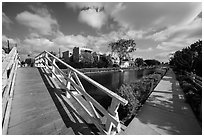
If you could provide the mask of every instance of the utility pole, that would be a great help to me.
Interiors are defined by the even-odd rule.
[[[10,51],[9,40],[7,40],[8,46],[8,54]]]
[[[59,58],[61,58],[61,51],[59,47]]]

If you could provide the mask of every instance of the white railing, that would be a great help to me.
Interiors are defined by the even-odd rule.
[[[118,95],[85,75],[81,72],[72,67],[50,53],[46,51],[45,51],[35,57],[35,65],[38,67],[43,67],[51,72],[52,76],[53,77],[57,78],[61,85],[66,89],[67,95],[71,95],[89,117],[102,134],[116,134],[116,133],[121,131],[121,127],[117,110],[120,104],[125,105],[129,102],[128,101]],[[82,84],[79,78],[80,77],[84,79],[105,93],[112,98],[112,100],[111,104],[107,110],[103,107],[93,98],[87,93]],[[91,109],[91,110],[86,108],[83,103],[80,102],[76,97],[70,90],[71,85],[75,88],[78,93],[84,96],[89,105]],[[68,74],[66,74],[61,70],[59,68],[56,64],[56,60],[61,63],[67,67]],[[95,108],[97,108],[104,116],[107,120],[106,119],[105,125],[103,125],[100,114],[97,112]],[[63,81],[65,80],[66,82]]]
[[[2,63],[2,129],[2,134],[7,134],[9,120],[10,114],[11,106],[13,95],[14,86],[15,80],[18,64],[18,56],[17,49],[18,48],[14,47],[13,48],[10,52],[6,57]]]

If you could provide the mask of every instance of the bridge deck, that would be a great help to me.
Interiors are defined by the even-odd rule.
[[[40,134],[94,134],[91,127],[95,127],[90,123],[86,123],[83,119],[87,117],[82,113],[80,111],[76,112],[77,107],[72,98],[67,99],[59,88],[55,86],[57,85],[45,75],[44,75],[42,70],[37,68],[31,68],[18,68],[15,86],[14,95],[12,103],[11,112],[8,130],[8,134],[14,135],[21,134],[21,135],[25,134],[29,135]],[[83,97],[77,96],[81,99]],[[73,108],[73,104],[75,105]]]
[[[120,134],[131,135],[156,135],[160,134],[165,135],[201,135],[202,133],[202,129],[197,120],[190,106],[190,105],[185,102],[184,94],[180,87],[178,82],[175,77],[175,75],[171,69],[170,69],[157,86],[148,99],[138,114],[131,122],[125,131],[126,132],[124,132]]]

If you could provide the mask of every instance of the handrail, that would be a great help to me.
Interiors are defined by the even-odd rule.
[[[72,96],[75,100],[81,107],[84,111],[90,118],[102,134],[115,134],[116,132],[120,132],[121,128],[118,114],[117,110],[120,104],[125,105],[129,102],[128,101],[118,95],[85,75],[81,72],[72,67],[50,53],[46,51],[45,51],[36,56],[35,59],[35,63],[37,67],[42,67],[51,72],[52,76],[56,78],[66,90],[68,94]],[[112,98],[112,100],[111,104],[107,110],[104,108],[93,98],[86,92],[78,76],[79,76],[98,88]],[[89,105],[91,110],[88,110],[75,96],[70,90],[70,85],[72,85],[78,93],[82,94],[85,98]],[[68,69],[68,75],[61,71],[56,64],[56,60],[65,65]],[[100,121],[100,116],[98,112],[94,109],[97,108],[107,119],[104,127],[101,120]],[[62,79],[57,75],[59,74],[66,80],[65,84]]]
[[[115,93],[111,91],[105,87],[91,79],[87,76],[83,74],[83,73],[72,67],[55,56],[50,53],[46,51],[43,52],[37,56],[36,57],[36,58],[43,54],[43,53],[47,53],[48,54],[64,65],[73,71],[74,71],[80,76],[95,86],[100,89],[107,94],[112,97],[117,97],[118,100],[121,104],[126,105],[127,103],[127,101]]]
[[[15,79],[17,71],[18,63],[18,57],[17,48],[15,47],[13,47],[9,54],[7,56],[2,63],[2,126],[2,134],[7,134],[9,119],[10,115],[11,105],[12,102]]]

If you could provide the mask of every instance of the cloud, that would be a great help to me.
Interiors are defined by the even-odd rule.
[[[164,30],[154,34],[148,38],[151,38],[157,41],[164,41],[168,39],[174,39],[176,37],[182,37],[182,39],[192,37],[198,37],[198,38],[202,36],[202,20],[203,19],[199,18],[195,20],[190,23],[189,24],[176,26],[172,26]]]
[[[33,6],[32,10],[36,12],[34,13],[33,13],[26,11],[22,12],[18,14],[17,13],[16,19],[18,22],[19,23],[28,27],[31,33],[32,32],[37,33],[43,35],[52,35],[56,34],[59,30],[58,29],[59,26],[57,20],[52,18],[50,14],[47,9],[43,8],[34,8]]]
[[[78,20],[83,23],[85,23],[90,26],[94,28],[99,30],[104,24],[106,24],[108,17],[105,11],[104,10],[104,3],[96,2],[84,2],[80,3],[78,2],[76,3],[66,3],[66,6],[69,7],[73,8],[74,10],[79,9],[80,9],[79,15],[78,16]]]
[[[55,40],[54,38],[53,41],[58,47],[62,48],[62,50],[71,50],[75,47],[77,46],[78,47],[83,47],[87,46],[88,41],[87,38],[81,35],[66,35],[68,36],[63,35],[59,37],[58,36]]]
[[[177,49],[178,50],[190,45],[191,44],[198,40],[202,38],[202,20],[201,18],[197,18],[190,23],[185,25],[179,26],[173,26],[167,29],[153,35],[152,38],[157,41],[161,41],[161,43],[155,48],[162,50],[173,50]]]
[[[134,3],[128,2],[130,3],[118,3],[114,6],[107,6],[107,10],[110,14],[112,18],[120,24],[122,24],[122,25],[136,30],[140,29],[145,30],[151,28],[157,29],[158,28],[175,25],[179,25],[186,24],[192,21],[193,19],[202,9],[201,3],[191,3],[187,2],[177,3],[171,3],[165,2],[161,3],[150,3],[152,2],[144,3]]]
[[[7,16],[6,15],[3,11],[2,14],[2,25],[4,26],[8,29],[10,29],[10,24],[13,23],[9,17]]]
[[[137,53],[138,52],[148,52],[154,50],[150,47],[146,49],[137,48],[135,52]]]
[[[180,42],[163,42],[157,46],[156,49],[165,50],[167,51],[177,49],[181,49],[187,46],[189,46],[185,44]]]
[[[99,29],[106,23],[107,19],[107,18],[106,14],[102,11],[98,12],[94,9],[89,9],[87,10],[82,10],[79,14],[78,18],[80,22],[85,23],[94,28]]]
[[[155,57],[157,59],[164,62],[168,61],[169,59],[172,55],[171,54],[175,52],[172,51],[168,51],[170,52],[164,52],[156,54]]]
[[[44,5],[41,3],[33,3],[33,4],[28,6],[33,12],[43,17],[50,16],[51,16],[49,11],[46,5]]]
[[[29,54],[33,56],[35,56],[40,53],[46,50],[49,51],[56,51],[56,47],[55,47],[53,42],[45,38],[27,38],[25,39],[21,42],[21,43],[18,48],[19,48],[19,53],[24,55],[28,55]]]
[[[78,9],[79,7],[79,9],[88,8],[96,8],[101,7],[99,8],[104,7],[104,3],[100,2],[67,2],[66,5],[68,7],[70,7],[74,9]]]

